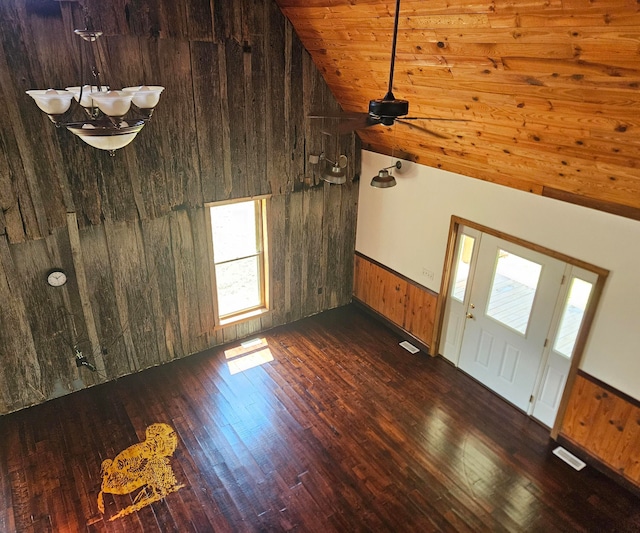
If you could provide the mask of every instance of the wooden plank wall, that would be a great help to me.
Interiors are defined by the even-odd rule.
[[[640,406],[638,402],[614,390],[584,373],[579,373],[575,382],[560,432],[560,438],[566,438],[572,444],[585,451],[626,480],[640,487]]]
[[[317,166],[307,164],[309,154],[335,150],[335,139],[321,133],[322,125],[304,119],[312,108],[340,109],[288,22],[271,0],[247,0],[230,2],[153,0],[130,3],[97,1],[9,0],[0,3],[0,338],[0,415],[83,387],[125,375],[345,303],[351,300],[357,200],[358,141],[354,134],[339,139],[340,151],[349,157],[348,183],[337,187],[320,181]],[[64,87],[77,83],[74,27],[85,27],[85,17],[103,31],[113,73],[113,86],[159,83],[167,87],[153,118],[135,140],[113,157],[88,146],[64,129],[56,129],[23,91],[33,88]],[[205,203],[271,193],[268,210],[272,311],[257,319],[215,330],[207,245]],[[43,280],[51,267],[63,267],[71,277],[65,288],[52,289]],[[76,369],[74,351],[76,345],[99,370]]]
[[[428,347],[432,346],[437,298],[437,294],[378,263],[358,253],[355,259],[354,290],[354,297],[359,301],[375,311],[394,324],[407,332]]]

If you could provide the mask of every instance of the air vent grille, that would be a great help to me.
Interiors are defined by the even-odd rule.
[[[553,453],[576,470],[580,471],[587,465],[577,457],[562,447],[558,447],[552,451]]]
[[[400,346],[411,353],[414,354],[420,351],[419,348],[416,347],[407,341],[404,341],[399,343]]]

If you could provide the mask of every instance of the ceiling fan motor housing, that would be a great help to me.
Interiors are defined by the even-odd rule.
[[[371,100],[369,104],[369,113],[382,118],[389,117],[394,119],[408,114],[409,108],[409,103],[407,100],[393,99],[381,99]],[[385,124],[384,120],[380,121]],[[391,124],[394,123],[392,119]]]

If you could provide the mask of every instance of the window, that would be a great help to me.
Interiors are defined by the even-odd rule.
[[[553,349],[558,353],[568,358],[571,358],[587,306],[593,285],[592,284],[577,277],[573,277],[563,311],[559,327],[554,344]]]
[[[498,249],[494,276],[490,293],[487,315],[494,319],[524,335],[527,329],[540,276],[542,270],[542,266],[534,262],[503,250]]]
[[[243,318],[266,309],[266,248],[265,244],[266,226],[266,199],[211,205],[210,213],[213,249],[214,277],[214,290],[216,298],[218,319],[223,323]]]
[[[457,256],[458,260],[455,267],[454,282],[452,290],[452,297],[460,302],[464,302],[469,276],[469,272],[471,259],[475,242],[474,238],[466,234],[462,234],[460,239],[458,252]]]

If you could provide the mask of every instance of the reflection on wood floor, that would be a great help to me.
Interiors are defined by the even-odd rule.
[[[204,353],[0,418],[0,531],[111,532],[159,531],[163,532],[286,531],[312,532],[391,531],[637,531],[640,527],[640,500],[591,468],[576,472],[553,455],[546,430],[440,359],[403,351],[395,334],[350,305],[269,332],[256,341]],[[165,423],[176,431],[178,442],[170,462],[176,482],[183,488],[114,521],[107,520],[133,504],[137,494],[103,493],[104,516],[97,506],[102,481],[101,464],[144,439],[147,426]]]

